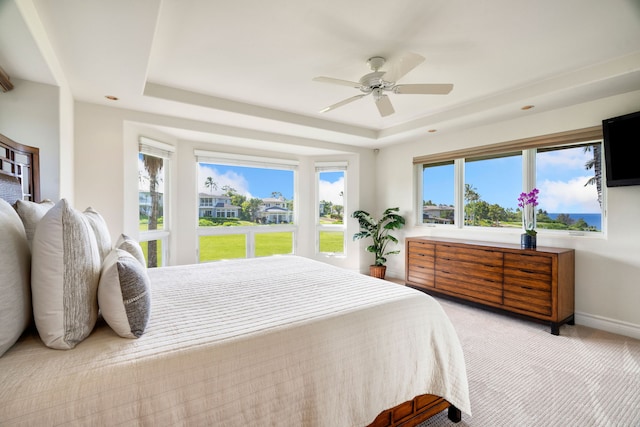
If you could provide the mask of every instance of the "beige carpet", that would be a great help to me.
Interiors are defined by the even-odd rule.
[[[572,326],[565,325],[560,328],[560,336],[551,335],[547,326],[494,313],[438,298],[457,330],[465,355],[473,416],[463,414],[460,424],[454,424],[446,418],[446,411],[423,423],[419,427],[444,426],[473,426],[477,427],[512,426],[621,426],[640,427],[640,341],[578,325]]]

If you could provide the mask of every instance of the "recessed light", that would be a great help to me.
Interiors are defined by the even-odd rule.
[[[105,97],[105,98],[113,101],[117,101],[119,97],[108,95],[106,96]]]
[[[521,110],[528,110],[534,108],[534,105],[526,105],[522,107],[521,106]]]

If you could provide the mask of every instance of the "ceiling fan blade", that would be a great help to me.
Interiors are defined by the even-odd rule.
[[[388,116],[394,113],[395,111],[392,105],[388,96],[386,95],[381,95],[375,102],[381,116],[384,117]]]
[[[320,113],[324,113],[335,109],[350,103],[359,99],[367,95],[365,94],[360,94],[362,95],[357,95],[346,99],[320,110]]]
[[[332,78],[328,77],[324,77],[320,76],[321,77],[316,77],[312,79],[313,81],[327,83],[340,85],[347,86],[355,88],[360,88],[360,83],[339,79]]]
[[[453,84],[407,84],[403,85],[398,85],[393,88],[393,92],[397,94],[422,94],[445,95],[450,93],[453,88]]]
[[[405,53],[397,59],[390,61],[388,71],[384,75],[384,80],[392,82],[396,82],[409,72],[422,63],[426,59],[422,56],[415,53]]]

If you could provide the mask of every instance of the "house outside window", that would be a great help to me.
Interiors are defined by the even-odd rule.
[[[199,241],[198,258],[200,262],[205,262],[225,259],[255,257],[295,253],[295,236],[297,229],[295,211],[297,160],[280,159],[196,150],[198,191],[198,231]]]

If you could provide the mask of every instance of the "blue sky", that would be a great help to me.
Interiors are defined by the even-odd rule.
[[[203,185],[208,177],[212,177],[218,186],[218,190],[213,192],[218,194],[222,193],[222,187],[228,185],[234,188],[237,192],[250,198],[262,198],[271,197],[273,192],[280,192],[287,199],[293,199],[294,189],[293,171],[289,170],[267,169],[233,166],[204,164],[200,163],[198,173],[198,192],[209,193],[211,190]]]
[[[560,150],[540,153],[537,157],[537,187],[540,191],[539,198],[539,207],[550,213],[600,213],[601,209],[597,201],[597,191],[594,185],[583,186],[594,172],[585,170],[584,164],[591,158],[592,154],[583,152],[582,148]],[[476,188],[482,200],[492,204],[498,204],[506,208],[517,209],[517,199],[522,190],[521,156],[510,157],[467,163],[465,167],[465,182]],[[453,204],[453,165],[430,169],[424,183],[424,198],[438,204]]]
[[[264,198],[272,196],[272,192],[281,192],[285,198],[290,200],[294,198],[294,187],[293,172],[289,170],[282,170],[220,165],[206,164],[199,164],[198,179],[199,192],[209,193],[210,189],[203,185],[209,175],[218,185],[218,191],[213,192],[222,193],[221,188],[226,185],[230,185],[239,193],[249,197]],[[343,198],[339,195],[344,189],[344,172],[321,172],[319,187],[319,200],[325,200],[343,206]]]
[[[582,148],[575,148],[539,153],[537,157],[537,187],[540,191],[538,207],[550,213],[600,213],[601,209],[597,201],[597,194],[595,185],[584,185],[594,172],[585,170],[584,164],[593,156],[584,152]],[[199,191],[207,193],[211,191],[203,185],[207,177],[211,176],[218,185],[219,190],[228,184],[244,196],[261,198],[270,197],[274,191],[280,192],[288,199],[294,199],[293,171],[221,165],[200,164],[198,172]],[[465,169],[465,182],[472,184],[483,200],[491,204],[498,204],[506,208],[517,209],[517,199],[522,190],[521,171],[521,156],[508,157],[467,163]],[[438,168],[430,168],[429,174],[423,184],[425,197],[438,204],[453,204],[453,165]],[[337,204],[344,204],[339,194],[344,188],[343,172],[323,172],[319,184],[320,200],[327,200]]]

